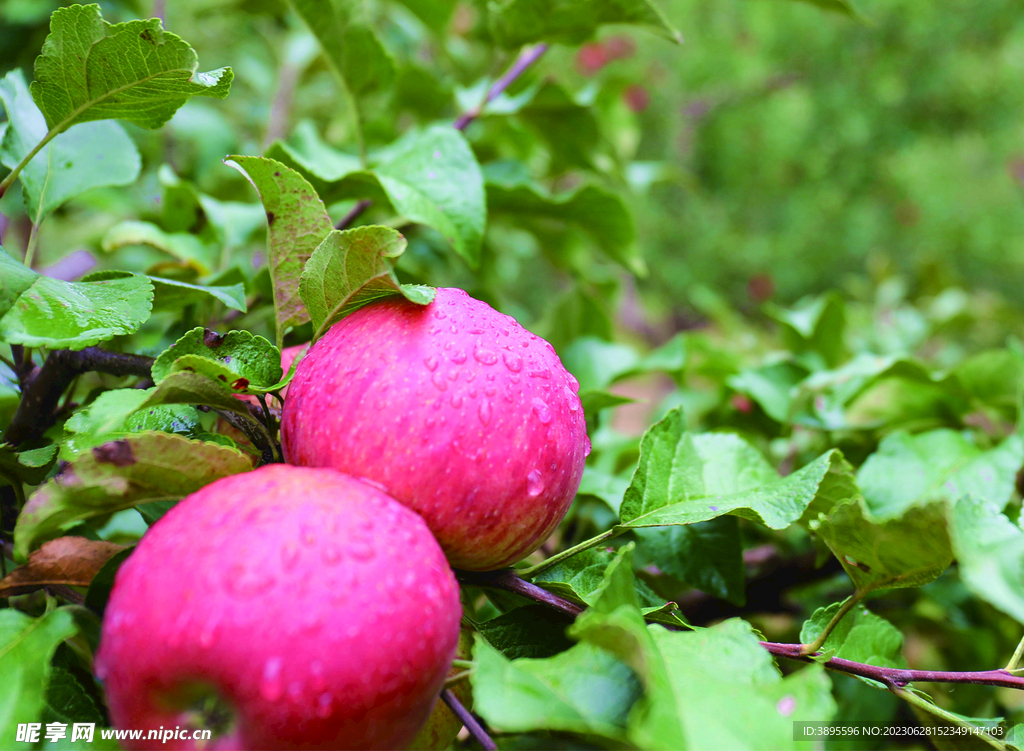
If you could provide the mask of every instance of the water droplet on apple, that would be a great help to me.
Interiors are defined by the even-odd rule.
[[[532,410],[539,421],[543,424],[548,424],[551,420],[551,415],[549,407],[544,401],[536,397],[532,401]]]
[[[324,676],[323,664],[318,660],[313,660],[310,664],[309,668],[313,690],[321,690],[325,687],[326,683]]]
[[[373,558],[374,554],[372,546],[366,541],[357,539],[350,542],[348,552],[355,558],[359,560],[369,560]]]
[[[328,565],[336,565],[339,561],[341,557],[340,552],[336,546],[332,544],[327,544],[321,552],[321,557],[324,563]]]
[[[531,498],[540,495],[544,489],[544,481],[539,470],[534,469],[527,475],[527,488],[528,494]]]
[[[432,355],[424,359],[424,363],[427,368],[432,372],[436,370],[438,366],[439,362],[438,358]]]
[[[277,701],[282,696],[281,669],[283,663],[281,657],[272,657],[267,660],[264,666],[263,675],[260,684],[260,693],[262,697],[268,701]]]
[[[288,540],[282,547],[281,552],[282,560],[285,570],[291,570],[297,562],[299,555],[299,547],[293,542]]]
[[[460,395],[453,395],[450,402],[452,407],[457,409],[461,407],[463,403],[463,397]]]
[[[324,692],[317,698],[316,715],[322,719],[329,717],[332,713],[333,701],[333,696],[328,692]]]
[[[483,348],[478,345],[474,349],[473,355],[476,360],[482,364],[487,365],[492,365],[496,363],[498,359],[498,355],[493,351]]]
[[[485,426],[489,425],[492,415],[492,408],[490,402],[485,400],[480,405],[478,409],[478,417],[481,423]]]
[[[451,358],[453,363],[458,364],[462,364],[466,362],[467,358],[465,351],[460,349],[456,351],[454,355],[453,354]]]
[[[431,380],[433,384],[438,390],[443,391],[447,390],[447,383],[442,373],[437,372],[433,375]]]
[[[522,358],[516,354],[507,352],[503,354],[503,361],[506,366],[511,372],[516,373],[520,372],[523,366]]]
[[[550,370],[546,369],[542,369],[538,370],[531,370],[528,375],[532,378],[537,378],[546,380],[550,379],[551,375]]]

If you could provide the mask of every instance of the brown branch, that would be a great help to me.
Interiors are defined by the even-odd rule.
[[[50,352],[43,364],[27,381],[22,392],[22,396],[12,421],[3,435],[3,441],[16,447],[28,441],[40,438],[53,423],[60,398],[78,375],[85,372],[94,371],[119,376],[149,377],[153,359],[144,356],[114,352],[95,347],[89,347],[79,351],[57,350]]]
[[[444,689],[441,693],[442,700],[464,725],[474,739],[487,751],[495,751],[498,747],[480,723],[462,704],[450,689]]]
[[[481,115],[485,107],[502,93],[521,75],[547,51],[549,45],[542,43],[528,48],[524,48],[510,68],[489,88],[483,100],[478,104],[460,115],[452,125],[456,130],[463,131],[471,123]],[[360,214],[372,205],[372,201],[365,199],[359,201],[334,227],[339,230],[344,229],[351,225]]]
[[[464,130],[474,120],[482,114],[484,108],[506,90],[512,83],[547,51],[549,45],[541,43],[528,48],[524,48],[508,71],[503,75],[490,87],[482,101],[476,106],[461,115],[453,125],[458,130]]]
[[[1024,677],[1002,669],[983,671],[934,671],[879,667],[840,658],[831,658],[827,660],[815,660],[813,656],[801,655],[802,645],[760,642],[761,646],[775,656],[807,663],[817,662],[827,669],[877,681],[888,687],[902,688],[912,682],[922,682],[983,685],[1024,690]],[[456,575],[460,582],[478,587],[498,589],[515,593],[575,617],[583,609],[571,602],[527,582],[519,577],[511,570],[506,570],[481,573],[457,571]],[[677,627],[660,624],[671,630],[681,630]]]
[[[540,587],[520,577],[509,569],[490,572],[472,572],[457,570],[456,575],[460,583],[483,588],[498,589],[519,595],[550,607],[574,618],[583,612],[583,608]]]
[[[1002,669],[983,671],[936,671],[888,668],[869,665],[840,658],[832,658],[822,664],[828,669],[878,681],[888,686],[903,687],[912,682],[951,683],[985,685],[1003,687],[1024,690],[1024,676],[1019,676]],[[776,656],[808,663],[816,661],[811,657],[799,654],[802,645],[759,642],[765,649]]]

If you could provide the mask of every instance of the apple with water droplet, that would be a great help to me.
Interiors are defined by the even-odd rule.
[[[393,749],[407,746],[430,716],[456,651],[461,613],[458,585],[441,550],[420,517],[377,489],[333,470],[272,465],[218,480],[183,500],[155,524],[119,570],[105,611],[96,671],[103,682],[113,723],[117,728],[204,727],[216,731],[213,749]],[[130,744],[132,748],[195,748],[191,741],[158,739]]]
[[[441,288],[432,303],[423,307],[398,297],[368,305],[335,324],[304,356],[290,385],[282,419],[282,444],[287,462],[305,466],[333,468],[374,482],[422,516],[456,569],[491,570],[515,563],[539,547],[561,521],[577,491],[590,447],[576,380],[564,369],[553,347],[498,311],[458,290]]]

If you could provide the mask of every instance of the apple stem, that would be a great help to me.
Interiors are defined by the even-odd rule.
[[[456,571],[457,578],[463,584],[480,587],[486,589],[500,589],[546,605],[574,618],[583,612],[583,607],[557,596],[538,586],[518,576],[516,572],[507,569],[490,572],[478,572]]]
[[[445,688],[441,693],[441,698],[445,703],[464,725],[472,737],[487,751],[495,751],[498,747],[474,715],[465,708],[451,690]]]

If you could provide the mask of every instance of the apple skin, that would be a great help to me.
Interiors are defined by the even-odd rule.
[[[492,570],[515,563],[540,546],[563,518],[577,490],[590,447],[576,379],[564,369],[552,345],[521,327],[516,321],[460,290],[441,288],[430,305],[420,306],[398,297],[372,304],[339,321],[312,346],[297,368],[282,415],[282,445],[287,462],[304,466],[329,467],[379,483],[390,495],[419,513],[425,520],[454,567],[469,570]]]
[[[152,527],[119,570],[105,613],[95,672],[104,685],[113,724],[119,728],[186,727],[196,697],[183,698],[194,687],[205,686],[234,711],[234,728],[214,741],[213,749],[395,749],[409,744],[432,712],[457,647],[461,614],[458,586],[439,546],[419,517],[375,488],[332,470],[301,468],[277,464],[218,480],[183,500]],[[140,741],[131,748],[195,748],[191,741]]]
[[[463,723],[444,702],[439,700],[426,723],[409,747],[410,751],[442,751],[450,746],[462,728]],[[460,633],[455,657],[459,659],[470,660],[473,641],[473,631],[464,627]],[[451,691],[467,709],[472,709],[472,688],[469,680],[463,679],[451,687]],[[448,678],[464,672],[464,668],[453,666],[448,673]]]

